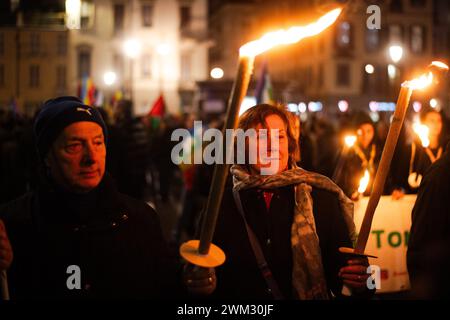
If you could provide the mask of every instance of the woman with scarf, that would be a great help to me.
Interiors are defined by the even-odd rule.
[[[184,280],[192,293],[214,293],[213,298],[264,299],[327,299],[341,295],[342,284],[347,285],[356,296],[370,296],[371,292],[367,288],[367,260],[346,257],[339,253],[339,247],[351,247],[355,236],[355,229],[352,218],[354,205],[331,180],[318,174],[306,171],[296,166],[294,157],[297,146],[287,111],[280,107],[262,104],[249,109],[240,117],[238,127],[244,130],[255,129],[257,134],[247,140],[246,163],[232,165],[231,176],[224,195],[213,242],[224,250],[227,258],[225,264],[217,268],[217,278],[211,270],[187,266]],[[252,158],[252,143],[256,142],[258,156]]]
[[[429,131],[428,138],[428,144],[425,144],[416,137],[411,144],[408,151],[404,153],[406,157],[400,162],[404,165],[398,170],[394,176],[395,189],[392,196],[396,199],[401,198],[405,193],[410,194],[416,194],[421,183],[423,177],[428,168],[440,158],[445,150],[446,145],[448,141],[445,132],[443,115],[436,110],[431,108],[423,111],[420,116],[420,122],[427,127]]]
[[[362,194],[365,195],[370,195],[375,175],[381,156],[381,148],[377,145],[374,125],[370,117],[365,113],[357,113],[353,121],[357,136],[357,140],[349,152],[344,160],[344,164],[341,172],[337,174],[336,182],[343,190],[345,194],[355,200]],[[369,183],[364,191],[359,190],[360,181],[367,172],[369,175]]]

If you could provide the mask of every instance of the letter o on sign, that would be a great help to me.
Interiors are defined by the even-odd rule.
[[[389,245],[393,247],[397,247],[401,245],[402,240],[401,235],[399,232],[391,232],[388,236],[388,241]]]

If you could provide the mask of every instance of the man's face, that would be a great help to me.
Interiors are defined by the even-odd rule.
[[[105,170],[106,148],[104,141],[103,129],[97,124],[92,122],[76,122],[66,127],[55,141],[52,146],[47,157],[47,163],[50,167],[51,174],[56,183],[71,192],[82,193],[88,192],[98,186],[103,177]]]

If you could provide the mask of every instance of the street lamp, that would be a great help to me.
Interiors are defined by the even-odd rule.
[[[115,72],[111,71],[108,71],[104,73],[103,78],[105,85],[109,87],[110,86],[111,86],[116,82],[117,76]]]
[[[402,59],[403,55],[403,49],[401,46],[397,45],[393,45],[389,47],[389,54],[391,59],[394,63],[395,64],[399,62]]]
[[[136,59],[139,55],[141,50],[141,45],[139,41],[135,39],[129,39],[125,41],[123,46],[124,54],[128,57],[129,61],[130,74],[129,85],[129,92],[131,101],[135,100],[134,99],[133,94],[133,85],[134,79],[133,75],[134,63],[135,57]]]
[[[224,72],[223,69],[219,68],[220,67],[217,67],[213,68],[210,72],[210,76],[214,79],[220,79],[224,76]]]

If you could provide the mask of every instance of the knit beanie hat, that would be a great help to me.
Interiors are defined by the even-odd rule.
[[[106,144],[107,134],[107,129],[104,121],[99,111],[95,108],[84,104],[79,98],[71,96],[64,96],[53,99],[47,100],[44,104],[34,123],[34,133],[36,146],[38,154],[41,160],[44,159],[52,144],[63,130],[68,126],[76,122],[88,121],[96,123],[102,128]]]

